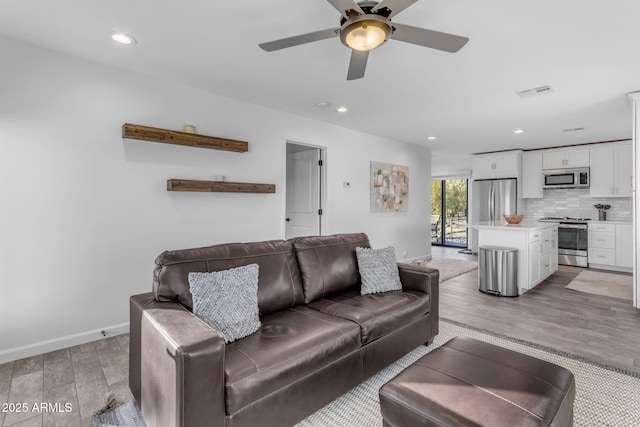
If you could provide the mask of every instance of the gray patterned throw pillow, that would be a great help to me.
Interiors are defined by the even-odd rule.
[[[361,280],[361,295],[391,291],[402,290],[394,248],[392,246],[380,249],[362,248],[356,247],[356,253]]]
[[[193,313],[221,334],[226,343],[251,335],[259,329],[261,325],[259,315],[257,295],[259,266],[255,264],[249,265],[217,272],[206,273],[190,272],[188,278],[193,300]]]

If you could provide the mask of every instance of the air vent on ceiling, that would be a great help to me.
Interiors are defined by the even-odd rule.
[[[543,86],[517,92],[515,93],[519,96],[523,98],[527,98],[554,92],[556,91],[549,85],[545,85]]]
[[[582,127],[576,127],[578,128],[573,128],[563,129],[562,132],[565,133],[575,132],[582,131],[586,128]]]

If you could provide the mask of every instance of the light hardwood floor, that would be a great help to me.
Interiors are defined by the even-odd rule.
[[[626,301],[571,291],[564,288],[582,269],[562,266],[557,272],[533,290],[517,298],[503,298],[487,295],[478,291],[477,270],[453,278],[440,284],[440,314],[442,319],[448,319],[587,357],[600,362],[640,372],[640,311]],[[91,413],[104,403],[107,392],[114,391],[126,400],[132,398],[128,386],[128,334],[102,340],[0,365],[0,403],[28,403],[29,411],[25,413],[0,413],[0,426],[24,427],[39,426],[90,426]],[[72,412],[39,413],[31,411],[33,403],[71,403]],[[456,258],[468,260],[478,260],[476,256],[461,254],[454,248],[432,247],[433,258]]]
[[[440,284],[440,317],[513,337],[537,343],[563,351],[583,356],[596,361],[640,372],[640,310],[633,307],[631,302],[615,298],[593,295],[565,289],[566,285],[584,269],[577,267],[560,266],[558,271],[526,294],[513,298],[491,296],[478,291],[477,270],[453,278]],[[432,247],[432,258],[456,258],[468,260],[477,260],[477,256],[461,254],[455,248]]]
[[[128,400],[132,398],[128,385],[128,365],[129,343],[128,335],[121,335],[90,343],[81,345],[0,365],[0,405],[4,406],[0,412],[0,425],[16,427],[57,426],[71,427],[80,426],[91,426],[91,416],[94,410],[104,404],[106,396],[111,390],[116,393],[123,399]],[[43,403],[60,404],[56,407],[34,411],[33,405]],[[65,412],[65,404],[69,404],[71,411]],[[22,404],[26,404],[26,411],[22,411]],[[16,404],[21,404],[17,409]]]

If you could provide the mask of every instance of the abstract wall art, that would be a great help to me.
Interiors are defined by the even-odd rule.
[[[380,162],[370,161],[370,168],[371,188],[370,197],[370,212],[404,212],[408,211],[409,192],[409,180],[408,167]]]

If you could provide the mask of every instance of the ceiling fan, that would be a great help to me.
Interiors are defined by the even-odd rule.
[[[347,80],[352,80],[362,78],[365,72],[369,51],[379,46],[391,38],[396,40],[453,53],[458,51],[468,42],[468,38],[451,34],[390,22],[392,18],[418,0],[383,0],[379,2],[373,1],[337,0],[326,0],[342,14],[339,27],[317,31],[259,44],[262,49],[269,52],[338,36],[343,44],[352,49]]]

